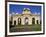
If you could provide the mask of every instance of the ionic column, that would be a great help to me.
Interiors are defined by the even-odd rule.
[[[35,20],[35,24],[37,24],[36,19]]]
[[[40,20],[38,21],[39,23],[40,25]]]
[[[12,25],[14,25],[14,20],[12,20]]]

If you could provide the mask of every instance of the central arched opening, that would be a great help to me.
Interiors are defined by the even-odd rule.
[[[18,18],[18,25],[21,25],[21,18]]]
[[[28,18],[29,17],[26,17],[25,20],[25,24],[28,25],[28,21],[29,23]]]

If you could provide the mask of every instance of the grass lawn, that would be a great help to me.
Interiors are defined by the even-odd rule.
[[[10,27],[10,32],[20,32],[31,31],[41,31],[41,25],[40,24],[37,24],[33,25],[17,25],[11,28]]]

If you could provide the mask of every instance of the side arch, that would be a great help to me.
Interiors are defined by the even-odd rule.
[[[36,23],[39,24],[38,20],[36,20]]]
[[[32,20],[32,24],[35,24],[35,18],[33,16]]]

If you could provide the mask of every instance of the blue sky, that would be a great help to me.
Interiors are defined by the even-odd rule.
[[[9,9],[10,15],[12,12],[22,14],[23,9],[25,8],[29,8],[32,13],[41,13],[41,6],[39,6],[33,5],[35,6],[31,5],[22,5],[10,4]]]

